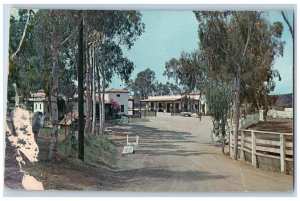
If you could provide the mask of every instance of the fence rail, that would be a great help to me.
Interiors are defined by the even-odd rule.
[[[157,112],[154,110],[155,111],[149,110],[141,110],[139,111],[140,113],[141,118],[142,117],[157,116]]]
[[[280,160],[280,172],[287,172],[286,165],[286,161],[293,161],[294,156],[293,147],[293,133],[282,133],[263,131],[249,130],[241,129],[238,133],[238,149],[240,152],[239,156],[241,161],[245,161],[245,154],[246,152],[251,154],[251,164],[256,167],[260,164],[257,164],[257,156],[259,156],[276,159]],[[233,131],[230,131],[230,155],[233,156],[234,140],[233,135]]]
[[[267,116],[269,116],[273,118],[278,118],[289,119],[293,119],[293,110],[289,111],[290,110],[286,111],[270,110],[269,112],[268,110]]]

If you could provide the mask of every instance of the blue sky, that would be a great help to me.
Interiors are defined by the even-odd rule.
[[[174,57],[178,58],[182,51],[191,52],[198,48],[199,41],[197,31],[198,23],[194,15],[191,11],[142,11],[142,20],[145,24],[145,31],[137,40],[131,50],[123,50],[125,55],[135,63],[135,69],[130,78],[135,78],[137,73],[147,68],[151,69],[155,72],[157,81],[164,82],[168,81],[167,77],[162,75],[165,68],[165,62]],[[269,12],[268,18],[272,24],[275,21],[283,21],[284,30],[282,38],[286,43],[284,50],[284,57],[276,59],[274,68],[278,69],[282,78],[281,82],[276,81],[276,87],[273,94],[278,94],[291,93],[293,90],[293,73],[292,68],[293,64],[292,45],[292,39],[289,31],[279,11]],[[111,86],[117,88],[125,87],[117,77],[112,82]],[[292,19],[292,13],[289,13],[289,19]]]

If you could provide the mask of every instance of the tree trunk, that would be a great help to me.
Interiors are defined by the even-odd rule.
[[[92,71],[93,75],[92,78],[93,76],[92,84],[93,88],[92,89],[93,107],[93,116],[92,129],[91,133],[94,135],[95,135],[96,121],[96,92],[95,87],[96,89],[95,82],[95,77],[96,79],[95,72],[96,65],[95,60],[96,62],[95,55],[95,46],[93,46],[92,51]]]
[[[91,100],[90,79],[90,58],[89,49],[90,49],[88,45],[86,47],[86,119],[85,132],[86,134],[90,134],[91,130],[91,119],[90,121],[91,114],[91,110],[90,112],[91,106]]]
[[[239,127],[240,111],[240,87],[241,71],[241,67],[239,64],[238,67],[236,75],[236,89],[235,106],[235,118],[236,122],[235,123],[234,138],[234,142],[233,159],[236,160],[237,160],[238,152],[238,131]]]
[[[83,19],[81,19],[81,22],[79,26],[79,30],[78,49],[78,116],[79,120],[78,125],[78,158],[82,160],[83,162],[84,158],[84,97],[83,92],[84,94],[83,81],[83,55]]]
[[[15,107],[19,107],[19,97],[16,83],[13,83],[13,86],[15,90]]]
[[[101,113],[102,114],[101,110],[102,112],[101,106],[102,108],[101,99],[101,91],[100,76],[100,72],[99,68],[101,67],[97,66],[96,65],[97,74],[97,78],[98,92],[98,96],[99,112],[99,125],[97,129],[98,129],[98,135],[100,135],[101,125],[101,115],[102,117]]]
[[[102,109],[101,122],[101,135],[105,134],[104,133],[104,129],[105,117],[105,84],[106,86],[105,76],[103,72],[102,83],[102,103],[101,101],[102,105]]]
[[[60,12],[56,10],[52,10],[51,13],[52,28],[51,35],[51,44],[52,42],[51,50],[52,63],[51,61],[52,68],[51,77],[52,77],[52,81],[50,94],[51,98],[51,111],[52,127],[51,138],[49,148],[49,154],[48,159],[51,160],[55,154],[57,150],[57,145],[58,125],[58,108],[57,104],[58,76],[58,59],[59,51],[57,46],[58,44],[58,38],[56,33],[57,31],[56,22],[57,24],[57,13],[55,12]]]

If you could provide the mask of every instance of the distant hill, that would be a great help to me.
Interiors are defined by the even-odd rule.
[[[287,94],[273,95],[269,95],[273,97],[277,97],[277,99],[275,104],[275,108],[279,110],[283,110],[285,108],[292,108],[293,106],[293,94],[291,93]]]

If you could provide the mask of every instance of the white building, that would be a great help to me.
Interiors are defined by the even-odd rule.
[[[45,94],[44,90],[39,90],[39,91],[35,93],[31,93],[31,98],[27,99],[32,102],[33,102],[33,112],[41,112],[46,115],[44,116],[49,116],[48,98],[46,96],[46,92]]]
[[[126,90],[110,88],[106,88],[105,91],[104,97],[105,109],[106,114],[109,114],[110,106],[111,105],[110,102],[112,99],[117,102],[120,106],[120,114],[124,114],[128,115],[128,91]],[[78,99],[78,95],[77,93],[74,97],[75,99],[72,104],[73,106],[72,110],[74,111],[78,111],[78,104],[77,97]],[[98,107],[99,100],[98,93],[96,93],[97,111],[96,113],[98,114],[99,106]],[[86,102],[84,102],[84,113],[86,113]]]
[[[107,88],[106,90],[105,88],[105,93],[104,98],[105,96],[105,102],[110,102],[111,98],[112,99],[116,101],[117,101],[121,108],[120,111],[121,114],[125,114],[128,115],[128,91],[126,90],[117,89],[111,88]]]
[[[208,109],[207,106],[205,97],[202,93],[201,97],[199,93],[189,93],[191,94],[182,95],[160,96],[150,96],[146,99],[140,101],[142,102],[146,102],[146,110],[151,110],[159,112],[176,113],[178,113],[184,111],[189,111],[195,113],[202,112],[202,114],[207,114]]]
[[[105,111],[108,116],[110,113],[110,108],[111,104],[110,102],[112,99],[117,102],[120,106],[120,114],[124,114],[129,115],[128,112],[128,104],[129,104],[133,103],[128,100],[128,92],[129,91],[125,90],[110,88],[106,88],[105,91],[104,100],[105,98]],[[43,90],[39,90],[39,91],[35,93],[31,93],[31,98],[29,98],[29,101],[33,102],[33,112],[40,112],[44,113],[46,117],[50,117],[50,113],[48,105],[48,97],[47,99],[46,94]],[[66,104],[65,99],[64,101],[61,95],[58,100],[59,118],[63,118],[64,114],[68,113],[70,111],[66,111]],[[74,112],[78,111],[78,103],[77,99],[79,94],[75,94],[72,103],[72,111]],[[96,95],[97,109],[97,113],[96,111],[97,115],[99,110],[99,104],[98,106],[99,101],[98,92]],[[84,103],[84,113],[86,113],[86,103]]]

